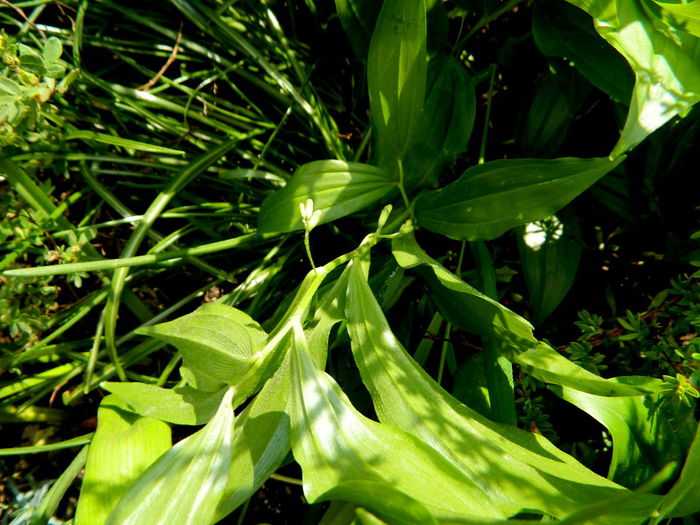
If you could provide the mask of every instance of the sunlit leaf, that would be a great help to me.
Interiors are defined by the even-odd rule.
[[[290,428],[287,406],[290,389],[290,356],[288,352],[286,357],[280,367],[246,408],[236,419],[236,433],[233,440],[232,447],[235,452],[231,460],[229,477],[216,515],[218,519],[222,519],[247,500],[269,477],[280,466],[290,449]],[[344,273],[327,292],[323,294],[312,320],[313,327],[308,332],[309,347],[314,361],[320,366],[324,366],[328,343],[328,336],[332,328],[343,318],[348,274]]]
[[[415,210],[419,224],[429,230],[457,240],[494,239],[513,227],[549,217],[618,165],[622,159],[613,162],[605,158],[582,159],[576,158],[554,159],[509,159],[490,162],[470,168],[457,181],[438,190],[421,194],[416,201]]]
[[[454,275],[425,253],[410,234],[393,240],[393,254],[403,268],[413,268],[424,279],[439,310],[446,319],[459,328],[484,336],[495,336],[499,342],[499,348],[508,359],[518,364],[529,373],[545,382],[559,384],[594,394],[608,396],[640,395],[659,391],[661,380],[650,379],[645,385],[626,385],[606,380],[580,367],[534,337],[532,333],[532,326],[524,319],[499,303],[489,298]]]
[[[177,444],[157,460],[136,482],[124,496],[106,521],[107,525],[140,525],[145,523],[168,525],[208,525],[214,523],[214,516],[229,474],[234,430],[234,414],[232,404],[234,389],[229,389],[223,398],[216,414],[205,427]]]
[[[258,219],[260,232],[287,232],[305,228],[298,206],[309,199],[313,200],[313,209],[321,212],[318,224],[329,222],[360,210],[379,200],[396,188],[396,182],[382,169],[366,164],[336,160],[324,160],[307,163],[297,169],[285,187],[266,198],[262,205]]]
[[[368,85],[372,122],[378,151],[379,165],[392,168],[397,159],[401,159],[423,133],[423,109],[426,90],[427,61],[426,54],[426,42],[427,34],[426,9],[424,0],[384,0],[381,12],[375,26],[370,45],[367,66]]]
[[[539,0],[534,4],[532,29],[536,44],[544,55],[566,58],[594,85],[609,95],[619,103],[629,104],[634,83],[634,76],[628,64],[622,56],[597,34],[590,16],[579,9],[559,0]]]
[[[636,487],[644,482],[670,462],[682,463],[686,455],[696,427],[691,408],[685,406],[675,409],[665,403],[661,403],[662,399],[661,395],[614,398],[596,396],[566,388],[552,387],[556,393],[593,417],[606,427],[611,435],[613,443],[613,452],[608,477],[629,487]],[[634,385],[640,378],[628,377],[611,380]]]
[[[102,402],[97,414],[98,426],[90,446],[75,519],[76,525],[102,525],[121,498],[141,474],[171,446],[170,428],[166,424],[158,420],[139,416],[127,411],[122,403],[117,400],[116,396],[108,396]]]
[[[673,2],[653,0],[655,4],[662,8],[661,12],[662,16],[668,20],[676,27],[691,34],[696,37],[700,37],[700,2],[697,0],[682,0]]]
[[[664,22],[649,9],[651,3],[634,0],[568,0],[573,4],[585,10],[594,18],[597,31],[628,60],[636,76],[633,94],[627,119],[619,141],[611,153],[612,158],[621,155],[638,144],[647,136],[677,115],[685,116],[693,105],[700,100],[700,39]]]
[[[601,500],[625,492],[622,488],[588,470],[571,457],[558,450],[540,435],[527,433],[512,426],[492,422],[459,402],[442,389],[407,353],[393,334],[364,277],[355,271],[351,276],[348,298],[347,312],[353,352],[364,382],[370,392],[380,421],[410,432],[429,444],[468,476],[479,489],[495,511],[506,517],[526,508],[561,517],[594,500]]]
[[[437,518],[455,515],[498,516],[503,514],[483,494],[482,490],[433,449],[410,434],[368,419],[355,410],[345,394],[330,376],[318,369],[309,354],[302,328],[295,329],[295,340],[292,358],[290,413],[292,429],[292,447],[295,458],[302,467],[305,495],[310,502],[319,501],[325,493],[346,483],[367,482],[387,485],[420,502]],[[379,501],[370,510],[379,513],[396,511],[396,505]]]
[[[191,313],[173,321],[140,329],[139,333],[163,340],[175,346],[181,352],[184,365],[197,376],[204,378],[218,391],[223,384],[236,384],[254,367],[267,340],[267,335],[254,320],[244,313],[232,307],[218,303],[206,303]]]
[[[140,415],[154,418],[174,424],[187,425],[204,425],[216,413],[226,389],[213,392],[201,391],[186,385],[179,386],[172,389],[167,389],[143,383],[137,383],[108,382],[100,385],[106,390],[114,394],[127,405],[130,410]]]

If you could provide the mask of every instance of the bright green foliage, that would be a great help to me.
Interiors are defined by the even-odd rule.
[[[60,58],[62,54],[62,43],[58,38],[52,37],[46,41],[41,51],[23,44],[17,44],[2,30],[0,34],[0,55],[2,62],[9,72],[0,76],[0,148],[20,143],[27,139],[35,141],[39,138],[30,134],[35,131],[42,132],[41,128],[44,124],[44,105],[57,93],[63,95],[78,72],[76,70],[66,75],[67,64]]]
[[[202,306],[194,312],[175,321],[141,329],[141,333],[157,337],[177,347],[183,358],[183,375],[191,386],[201,390],[213,392],[221,389],[224,384],[233,385],[241,385],[248,375],[263,358],[263,349],[267,340],[267,335],[258,324],[246,314],[231,307],[221,304],[211,303]]]
[[[552,215],[620,163],[622,159],[611,161],[605,158],[590,159],[563,158],[550,160],[532,159],[504,160],[494,161],[470,168],[455,182],[433,192],[422,194],[416,201],[415,209],[419,224],[427,229],[458,240],[486,240],[496,238],[515,226],[543,219]]]
[[[53,449],[90,443],[76,524],[212,524],[227,518],[248,523],[247,502],[283,464],[296,460],[307,501],[331,503],[320,524],[487,524],[559,520],[563,523],[642,524],[698,512],[700,446],[694,409],[698,395],[697,297],[688,281],[671,305],[658,298],[651,313],[619,316],[613,337],[628,361],[606,355],[603,318],[582,314],[583,338],[559,352],[529,322],[543,326],[573,283],[582,249],[576,234],[575,199],[624,162],[627,151],[673,116],[685,114],[696,100],[695,5],[594,0],[575,2],[590,14],[560,2],[537,0],[531,31],[504,36],[511,22],[529,24],[529,3],[470,0],[337,0],[333,3],[220,2],[172,0],[162,14],[104,1],[79,4],[75,31],[55,30],[86,65],[74,102],[50,121],[61,131],[61,146],[23,144],[29,153],[0,159],[0,169],[42,227],[54,220],[76,253],[88,260],[44,268],[12,268],[2,279],[92,270],[94,287],[66,318],[96,320],[84,340],[52,341],[73,325],[69,321],[31,348],[8,351],[0,363],[21,378],[0,383],[0,415],[12,420],[66,416],[37,405],[58,391],[67,406],[100,387],[112,393],[100,405],[96,435],[53,445]],[[563,434],[548,417],[549,399],[562,404],[545,386],[599,421],[612,437],[613,455],[607,479],[585,466],[590,459],[569,442],[559,449],[537,431]],[[628,122],[610,158],[608,145],[581,148],[575,130],[600,103],[627,103],[632,88],[626,58],[637,77]],[[75,227],[64,214],[73,201],[58,206],[34,179],[58,156],[69,188],[86,186],[85,218]],[[19,66],[44,82],[59,73],[61,43],[47,38],[41,52],[4,43],[13,76]],[[111,14],[143,36],[144,44],[99,36],[116,63],[93,68],[94,16]],[[514,129],[492,129],[498,105],[510,95],[512,75],[531,71],[533,89]],[[310,26],[346,31],[356,57],[333,56],[333,73],[304,39]],[[194,286],[162,312],[159,296],[171,270],[180,266],[174,288]],[[634,346],[648,362],[645,371],[609,380],[599,374],[629,365]],[[43,504],[47,518],[82,462],[80,454]],[[34,262],[37,232],[1,262]],[[511,64],[520,46],[543,54],[520,68]],[[124,67],[147,83],[138,88],[110,71]],[[188,436],[170,448],[170,425],[183,425]],[[111,242],[103,227],[127,230],[127,243]],[[685,308],[661,329],[662,309]],[[594,33],[589,15],[623,58]],[[88,242],[96,230],[106,253],[98,253]],[[571,421],[572,432],[587,431],[587,418]],[[519,243],[523,279],[516,275],[515,243]],[[172,13],[187,22],[179,32],[172,28]],[[514,288],[524,281],[530,289],[525,301]],[[480,145],[469,143],[478,122]],[[33,366],[30,376],[19,376],[25,362]],[[311,268],[302,279],[305,251]],[[32,446],[14,452],[49,450]]]
[[[385,0],[372,36],[367,63],[368,89],[379,165],[394,172],[401,169],[396,166],[419,140],[423,133],[423,112],[426,90],[427,67],[426,50],[427,26],[425,0]]]
[[[137,382],[133,383],[107,382],[101,386],[116,396],[128,406],[130,410],[143,416],[155,418],[170,423],[182,425],[202,425],[209,421],[214,415],[220,404],[226,388],[213,392],[199,390],[188,385],[179,386],[172,389],[167,389],[147,384]]]
[[[171,447],[170,428],[164,423],[155,419],[138,416],[125,410],[124,406],[111,395],[102,401],[98,414],[98,428],[89,447],[85,474],[76,519],[76,525],[103,524],[109,514],[136,479],[159,457]]]
[[[566,400],[574,404],[599,421],[608,429],[613,441],[613,453],[608,476],[619,483],[633,488],[639,486],[670,462],[681,465],[697,427],[691,410],[686,406],[676,407],[664,400],[663,393],[651,396],[625,397],[608,399],[563,387],[558,393]],[[617,379],[621,382],[634,385],[641,378],[628,377]]]
[[[663,18],[642,0],[568,0],[583,9],[594,18],[597,31],[626,58],[633,70],[636,78],[628,115],[621,137],[611,154],[612,158],[622,155],[676,115],[686,116],[693,105],[700,100],[700,41],[682,17]],[[697,7],[691,5],[680,9],[689,13]]]
[[[228,477],[231,458],[234,429],[234,415],[232,405],[234,390],[228,389],[215,415],[202,429],[179,443],[162,455],[138,480],[123,497],[106,521],[106,525],[151,523],[158,524],[184,524],[212,523]],[[163,500],[167,498],[170,504],[163,506]]]
[[[318,224],[322,224],[345,216],[362,209],[384,197],[396,187],[395,179],[382,169],[370,165],[336,160],[310,162],[297,169],[288,182],[284,189],[269,196],[262,205],[259,216],[259,231],[264,232],[286,232],[303,229],[304,226],[299,207],[312,195],[313,209],[319,212]]]

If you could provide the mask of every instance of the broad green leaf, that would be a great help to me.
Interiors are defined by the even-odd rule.
[[[257,395],[236,419],[237,432],[234,437],[232,447],[235,452],[231,461],[229,478],[216,514],[216,520],[222,519],[251,497],[256,491],[282,463],[290,449],[290,427],[287,406],[290,388],[290,356],[288,352],[282,364]],[[338,280],[322,297],[317,308],[312,321],[313,328],[308,331],[309,346],[314,360],[319,366],[323,366],[326,360],[328,336],[333,326],[343,319],[347,281],[347,271]]]
[[[310,357],[302,328],[295,328],[291,370],[290,414],[294,457],[302,467],[305,495],[310,502],[319,501],[325,493],[346,483],[359,482],[372,482],[390,486],[423,504],[433,516],[446,518],[455,515],[504,516],[483,493],[482,489],[467,478],[454,466],[424,442],[405,432],[370,420],[357,412],[333,378],[320,370]],[[391,511],[395,508],[389,501],[385,506],[379,501],[369,509],[374,512]]]
[[[521,157],[541,157],[554,158],[567,137],[569,128],[577,117],[577,113],[591,88],[571,65],[554,62],[536,79],[533,95],[522,107],[516,134],[516,141]]]
[[[312,198],[314,210],[320,211],[320,219],[318,224],[329,222],[360,210],[378,201],[396,188],[397,182],[382,169],[366,164],[336,160],[324,160],[307,163],[297,169],[285,187],[267,197],[261,207],[258,219],[259,231],[264,233],[277,232],[287,232],[304,228],[299,205]]]
[[[555,309],[564,298],[574,281],[578,267],[583,245],[579,238],[579,232],[575,215],[562,214],[563,221],[555,215],[546,219],[528,224],[517,231],[518,246],[522,264],[523,273],[528,287],[530,303],[534,313],[533,322],[538,325]]]
[[[426,52],[426,9],[424,0],[384,0],[370,44],[367,67],[368,85],[372,122],[377,146],[377,157],[381,166],[394,168],[396,161],[401,159],[423,135],[423,109],[426,90],[427,63]]]
[[[527,433],[513,426],[492,422],[450,396],[410,357],[393,334],[364,277],[358,272],[352,272],[347,302],[348,330],[352,339],[352,351],[365,384],[370,392],[380,421],[410,432],[427,443],[471,479],[482,495],[469,494],[489,501],[492,509],[503,517],[514,515],[525,508],[561,517],[591,501],[605,499],[624,492],[622,488],[589,470],[556,448],[540,435]]]
[[[419,224],[429,230],[457,240],[482,240],[494,239],[513,227],[543,219],[553,214],[618,165],[622,160],[611,161],[606,158],[583,159],[577,158],[560,158],[556,159],[509,159],[490,162],[470,168],[456,181],[439,190],[423,193],[416,199],[415,210]]]
[[[214,523],[215,512],[221,498],[229,475],[234,429],[234,413],[232,405],[234,388],[226,392],[215,415],[205,427],[177,444],[157,460],[136,482],[124,496],[107,520],[106,525],[140,525],[144,524],[183,525],[208,525]]]
[[[114,396],[109,396],[103,399],[97,414],[98,424],[94,437],[90,445],[75,520],[76,525],[103,525],[109,514],[138,477],[171,446],[170,428],[165,423],[151,418],[141,417],[127,411],[124,405]]]
[[[62,51],[62,45],[61,40],[55,37],[50,37],[44,44],[42,54],[44,61],[48,64],[55,62],[61,57]]]
[[[401,492],[389,484],[376,481],[352,481],[342,483],[320,496],[319,500],[352,502],[362,506],[376,509],[377,515],[388,523],[395,524],[436,525],[438,524],[425,506],[415,499]],[[358,514],[363,510],[357,508]]]
[[[354,52],[360,59],[364,60],[367,58],[371,36],[382,4],[380,0],[335,0],[335,4],[338,17],[349,39]]]
[[[681,463],[686,454],[696,428],[696,423],[692,414],[692,410],[683,408],[675,409],[662,402],[662,395],[621,397],[613,398],[596,396],[567,388],[551,387],[557,394],[593,417],[606,427],[612,436],[613,452],[608,477],[628,487],[636,487],[644,482],[670,462]],[[644,378],[624,377],[610,380],[633,385]]]
[[[229,306],[217,303],[206,303],[193,312],[173,321],[140,329],[138,333],[151,336],[165,341],[176,347],[182,355],[184,366],[196,375],[205,378],[219,390],[222,384],[239,384],[246,375],[255,368],[261,358],[261,353],[267,340],[267,335],[257,323],[245,313]]]
[[[176,387],[172,389],[167,389],[152,385],[140,383],[105,382],[101,386],[106,390],[114,394],[127,405],[130,410],[140,415],[157,419],[170,423],[182,425],[202,425],[208,422],[216,412],[221,402],[225,389],[214,392],[201,391],[186,385]]]
[[[452,162],[465,151],[472,132],[476,110],[476,96],[473,83],[462,64],[453,56],[441,56],[430,61],[428,75],[429,82],[425,104],[425,125],[424,138],[415,145],[407,154],[405,164],[407,183],[436,182],[437,170]]]
[[[615,100],[626,105],[629,104],[634,83],[634,76],[628,64],[623,57],[610,46],[595,30],[590,16],[573,6],[559,0],[539,0],[534,4],[532,29],[537,46],[544,55],[561,57],[570,60],[579,71],[594,85],[609,95]]]
[[[658,517],[652,523],[656,524],[661,522],[666,517],[673,516],[678,517],[687,516],[700,512],[700,476],[697,475],[700,471],[700,423],[696,427],[695,435],[686,459],[679,479],[664,498],[659,508]]]
[[[689,33],[696,37],[700,37],[700,2],[697,0],[682,0],[667,2],[657,0],[653,0],[655,4],[662,8],[661,13],[662,17],[670,21],[672,25],[681,30]]]
[[[651,133],[677,115],[685,116],[693,105],[700,100],[700,39],[666,23],[656,16],[649,7],[651,2],[643,2],[639,0],[568,0],[573,4],[585,10],[594,18],[597,31],[628,60],[635,74],[635,84],[626,123],[619,139],[610,156],[617,157],[635,146]]]
[[[531,325],[524,319],[502,305],[486,296],[457,277],[425,253],[410,234],[394,239],[392,247],[394,255],[399,265],[405,268],[413,268],[425,281],[430,291],[430,296],[444,317],[456,327],[484,336],[494,336],[499,342],[499,347],[506,357],[537,378],[549,383],[559,384],[594,394],[606,396],[623,396],[653,393],[659,390],[660,380],[649,380],[648,384],[631,386],[609,381],[599,377],[573,363],[545,344],[534,338]]]

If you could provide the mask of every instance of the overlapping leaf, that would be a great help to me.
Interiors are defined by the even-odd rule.
[[[635,487],[640,485],[670,462],[680,464],[685,457],[697,425],[693,417],[692,410],[684,405],[676,408],[667,403],[662,403],[661,395],[612,398],[596,396],[567,388],[554,388],[555,392],[593,417],[606,427],[612,436],[613,446],[609,477],[626,486]],[[636,384],[640,378],[628,377],[614,380],[627,384]]]
[[[476,110],[476,98],[474,84],[463,66],[456,58],[440,56],[429,62],[427,97],[425,103],[425,126],[423,137],[407,154],[405,165],[408,186],[424,182],[436,182],[437,170],[453,161],[465,151],[472,132]]]
[[[590,393],[605,396],[641,395],[658,391],[660,381],[650,379],[646,384],[631,386],[605,380],[571,362],[547,345],[538,341],[532,334],[532,326],[524,319],[499,303],[489,298],[451,273],[424,252],[417,244],[414,237],[407,235],[393,241],[393,252],[397,261],[403,268],[413,268],[425,281],[430,290],[430,295],[445,318],[457,327],[484,336],[495,336],[500,343],[499,348],[509,360],[518,364],[534,376],[548,383],[559,384]]]
[[[247,407],[236,419],[237,431],[233,440],[232,447],[235,452],[231,460],[229,477],[216,513],[217,519],[222,519],[247,500],[269,477],[282,463],[290,448],[290,426],[287,408],[290,388],[290,355],[288,352],[283,363]],[[347,285],[347,273],[340,276],[331,288],[323,294],[312,320],[313,327],[308,332],[309,347],[314,361],[321,367],[326,359],[328,337],[332,327],[344,318],[345,292]]]
[[[171,446],[170,428],[165,423],[148,417],[141,417],[127,411],[125,406],[113,396],[108,396],[102,402],[98,411],[98,428],[90,445],[75,521],[77,525],[102,525],[111,511],[140,475]]]
[[[523,272],[530,295],[530,303],[534,313],[533,323],[537,324],[546,318],[565,297],[575,278],[583,246],[578,237],[579,233],[575,216],[564,214],[565,220],[561,220],[556,216],[535,223],[531,223],[518,230],[518,245],[522,263]]]
[[[292,447],[295,458],[302,467],[305,494],[309,501],[318,501],[328,492],[349,483],[372,483],[392,489],[385,493],[398,491],[419,502],[437,518],[455,516],[505,516],[503,509],[496,505],[496,501],[486,497],[480,485],[473,482],[432,448],[410,434],[368,419],[354,409],[347,397],[331,377],[317,368],[310,356],[301,326],[295,330],[295,345],[292,357],[292,374],[290,408],[292,431]],[[372,510],[381,515],[385,512],[391,515],[398,507],[389,500],[372,502]],[[395,523],[416,523],[410,520],[400,520]]]
[[[320,211],[319,225],[348,215],[364,208],[384,197],[396,187],[396,181],[385,171],[377,167],[361,163],[336,160],[324,160],[307,163],[297,169],[285,187],[266,198],[261,207],[258,219],[259,232],[288,232],[304,228],[299,205],[312,198],[314,210]]]
[[[352,275],[348,292],[347,312],[353,352],[364,382],[370,392],[380,421],[411,432],[429,444],[479,486],[483,497],[505,517],[527,509],[562,517],[592,501],[606,499],[625,492],[622,488],[590,471],[557,449],[541,436],[524,432],[512,426],[494,423],[457,401],[446,392],[415,363],[394,336],[363,275],[356,271]],[[657,499],[651,497],[644,501],[646,506],[639,516],[643,516]],[[637,509],[625,509],[628,518],[637,517]]]
[[[561,57],[572,61],[575,67],[594,85],[619,102],[625,104],[629,104],[634,82],[634,78],[631,70],[623,57],[602,39],[595,31],[590,16],[575,7],[558,0],[542,0],[534,4],[532,31],[536,44],[544,55]]]
[[[140,525],[146,523],[156,525],[207,525],[213,523],[217,506],[221,499],[229,474],[234,430],[233,389],[229,389],[224,396],[216,414],[207,425],[194,434],[180,442],[162,456],[143,474],[123,497],[106,522],[107,525]]]
[[[140,329],[139,333],[164,340],[178,348],[183,357],[184,371],[191,385],[201,390],[218,391],[226,384],[238,384],[259,362],[262,357],[260,354],[267,340],[267,334],[256,322],[245,313],[220,303],[206,303],[192,313],[179,318],[173,321]]]
[[[456,181],[438,190],[424,193],[417,198],[415,205],[416,216],[420,225],[431,231],[459,240],[486,240],[496,238],[513,227],[549,217],[618,165],[622,158],[612,162],[606,158],[583,159],[577,158],[560,158],[556,159],[509,159],[490,162],[470,168]]]
[[[159,419],[170,423],[184,425],[202,425],[209,421],[216,412],[225,392],[225,388],[214,392],[198,390],[188,385],[184,385],[171,389],[167,389],[143,383],[132,383],[108,382],[101,385],[105,389],[114,394],[127,405],[130,410],[143,416]]]
[[[700,100],[700,39],[690,33],[671,25],[668,18],[663,19],[653,13],[649,2],[641,0],[568,0],[573,4],[583,9],[593,17],[598,32],[627,59],[635,74],[636,78],[628,116],[619,141],[611,153],[613,157],[619,156],[639,143],[647,136],[677,115],[685,116],[693,105]],[[691,15],[696,8],[692,3],[681,10]],[[683,20],[676,20],[679,26],[683,26]],[[686,19],[686,26],[693,19]]]

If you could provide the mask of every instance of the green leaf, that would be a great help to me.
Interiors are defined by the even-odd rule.
[[[382,3],[377,0],[335,0],[336,10],[340,21],[349,39],[354,52],[360,59],[365,60],[368,54],[371,37]]]
[[[658,518],[651,523],[655,524],[660,523],[664,518],[670,516],[677,517],[688,516],[700,512],[700,478],[697,473],[700,472],[700,423],[696,427],[695,435],[689,451],[679,479],[667,494],[659,507]]]
[[[229,474],[229,464],[231,460],[234,429],[234,413],[232,405],[234,392],[232,387],[226,392],[215,415],[205,427],[177,444],[162,456],[141,476],[120,501],[118,505],[108,518],[107,525],[140,525],[144,523],[170,525],[208,525],[214,523],[214,516]]]
[[[562,214],[567,219],[562,221],[556,215],[546,219],[529,224],[518,230],[517,239],[524,275],[530,295],[530,304],[534,313],[533,322],[538,325],[555,309],[564,298],[574,281],[583,247],[579,237],[578,225],[574,214]]]
[[[88,453],[88,447],[83,447],[70,464],[53,484],[42,500],[40,505],[37,509],[28,525],[45,525],[50,523],[50,519],[54,514],[65,494],[78,476],[85,465]],[[17,514],[15,520],[19,522]]]
[[[689,408],[685,407],[675,409],[666,403],[661,403],[663,396],[636,396],[612,398],[596,396],[567,388],[551,387],[557,394],[593,417],[606,427],[612,436],[613,452],[608,477],[626,486],[637,487],[670,462],[681,463],[686,454],[695,431],[696,423]],[[635,385],[644,382],[646,378],[624,377],[610,380],[624,384]]]
[[[635,73],[635,85],[627,119],[619,140],[611,154],[612,158],[621,155],[638,144],[651,133],[677,115],[685,116],[693,105],[700,100],[700,40],[694,36],[670,25],[652,13],[651,3],[638,0],[619,1],[601,0],[568,0],[584,10],[594,18],[597,31],[626,58]]]
[[[453,161],[465,151],[472,132],[476,110],[476,97],[474,85],[462,64],[453,56],[441,56],[430,61],[428,72],[429,84],[425,107],[425,129],[422,141],[418,142],[407,154],[405,165],[408,184],[413,178],[415,183],[420,181],[435,182],[438,170]]]
[[[98,426],[88,451],[87,461],[75,521],[76,525],[103,525],[109,514],[136,479],[159,457],[171,447],[170,429],[165,423],[151,418],[145,418],[126,411],[124,405],[117,400],[115,396],[109,396],[103,399],[98,410]]]
[[[305,229],[298,205],[312,198],[314,210],[320,211],[320,224],[332,221],[360,210],[378,201],[396,188],[396,181],[382,169],[366,164],[336,160],[324,160],[307,163],[297,169],[285,187],[267,197],[261,207],[258,219],[259,232],[286,232]]]
[[[311,502],[319,501],[330,490],[350,482],[372,482],[388,485],[423,504],[435,518],[463,515],[499,516],[500,512],[481,496],[482,492],[456,468],[429,446],[406,432],[369,420],[356,411],[345,394],[330,376],[319,370],[309,354],[302,328],[298,325],[294,333],[294,349],[292,354],[290,411],[294,457],[302,467],[305,497]],[[391,512],[396,508],[389,502],[379,501],[369,509],[376,513]]]
[[[139,329],[138,333],[151,336],[165,341],[175,346],[181,352],[186,368],[212,385],[217,385],[214,390],[219,390],[222,384],[239,384],[261,359],[261,353],[267,340],[267,335],[260,325],[246,314],[232,307],[217,303],[206,303],[193,312],[173,321]]]
[[[370,392],[380,421],[412,433],[431,446],[467,476],[478,489],[465,493],[465,497],[483,499],[498,516],[507,517],[525,508],[561,517],[594,500],[604,499],[625,492],[622,488],[580,465],[574,458],[561,452],[540,435],[528,433],[513,426],[492,422],[450,396],[410,357],[393,334],[364,276],[356,270],[351,275],[347,302],[348,330],[352,339],[352,350],[364,382]]]
[[[653,0],[655,4],[662,8],[661,13],[663,18],[669,21],[672,25],[681,30],[689,33],[696,37],[700,37],[700,1],[696,0],[681,0],[673,2],[666,2],[657,0]]]
[[[548,70],[537,78],[532,99],[523,105],[515,139],[522,156],[551,158],[555,156],[567,137],[569,128],[577,117],[577,113],[590,91],[590,86],[571,65],[555,62],[550,64]]]
[[[283,462],[290,448],[290,426],[287,408],[290,388],[290,354],[288,353],[279,368],[236,420],[237,431],[231,448],[236,451],[231,460],[229,478],[216,514],[217,520],[222,519],[251,497],[255,492]],[[312,321],[313,328],[308,331],[309,346],[314,360],[319,366],[323,366],[326,360],[329,333],[334,325],[344,318],[344,309],[347,284],[347,272],[345,272],[327,292],[323,293]]]
[[[415,499],[401,492],[391,485],[377,481],[351,481],[342,483],[320,496],[319,500],[352,502],[362,506],[376,509],[377,515],[388,523],[395,524],[430,525],[438,524],[425,506]],[[356,509],[359,515],[362,509]],[[375,521],[371,523],[385,523]]]
[[[46,72],[46,65],[41,55],[37,51],[30,47],[20,43],[18,46],[20,58],[20,68],[25,71],[42,77]]]
[[[370,45],[367,65],[368,85],[372,121],[378,153],[379,165],[394,168],[396,161],[401,159],[424,134],[423,121],[423,109],[426,90],[427,63],[426,52],[427,27],[425,0],[385,0],[374,30]]]
[[[625,59],[608,44],[595,31],[591,17],[579,9],[559,0],[539,0],[534,4],[532,29],[537,46],[544,55],[561,57],[570,60],[579,71],[594,85],[609,95],[615,100],[626,105],[629,104],[634,83],[633,73]]]
[[[185,155],[185,151],[150,144],[143,142],[102,133],[84,130],[77,130],[66,133],[65,140],[75,140],[94,141],[100,143],[131,149],[138,151],[143,151],[151,153],[170,155]],[[77,71],[70,74],[77,74]]]
[[[44,44],[42,55],[44,60],[46,64],[50,64],[55,62],[61,58],[62,52],[62,44],[59,38],[54,37],[50,37]]]
[[[577,158],[560,158],[556,159],[528,159],[498,160],[469,168],[457,181],[439,190],[421,194],[416,200],[415,211],[419,224],[427,229],[457,240],[486,240],[496,238],[515,226],[543,219],[553,214],[618,165],[623,159],[611,161],[606,158],[583,159]]]
[[[179,386],[172,389],[166,389],[153,385],[138,383],[106,382],[100,386],[115,395],[127,405],[130,410],[143,416],[155,418],[170,423],[182,425],[202,425],[209,421],[216,412],[221,402],[225,389],[214,392],[200,391],[188,385]]]
[[[430,296],[446,320],[461,329],[484,336],[494,336],[499,342],[499,348],[510,361],[518,364],[529,373],[545,382],[559,384],[594,394],[606,396],[619,396],[640,395],[659,392],[661,380],[650,379],[646,385],[625,385],[603,379],[571,362],[553,349],[533,337],[531,325],[524,319],[499,303],[486,296],[451,273],[424,252],[418,245],[412,235],[405,235],[394,240],[392,247],[394,255],[399,265],[405,268],[413,268],[425,281],[430,291]]]

